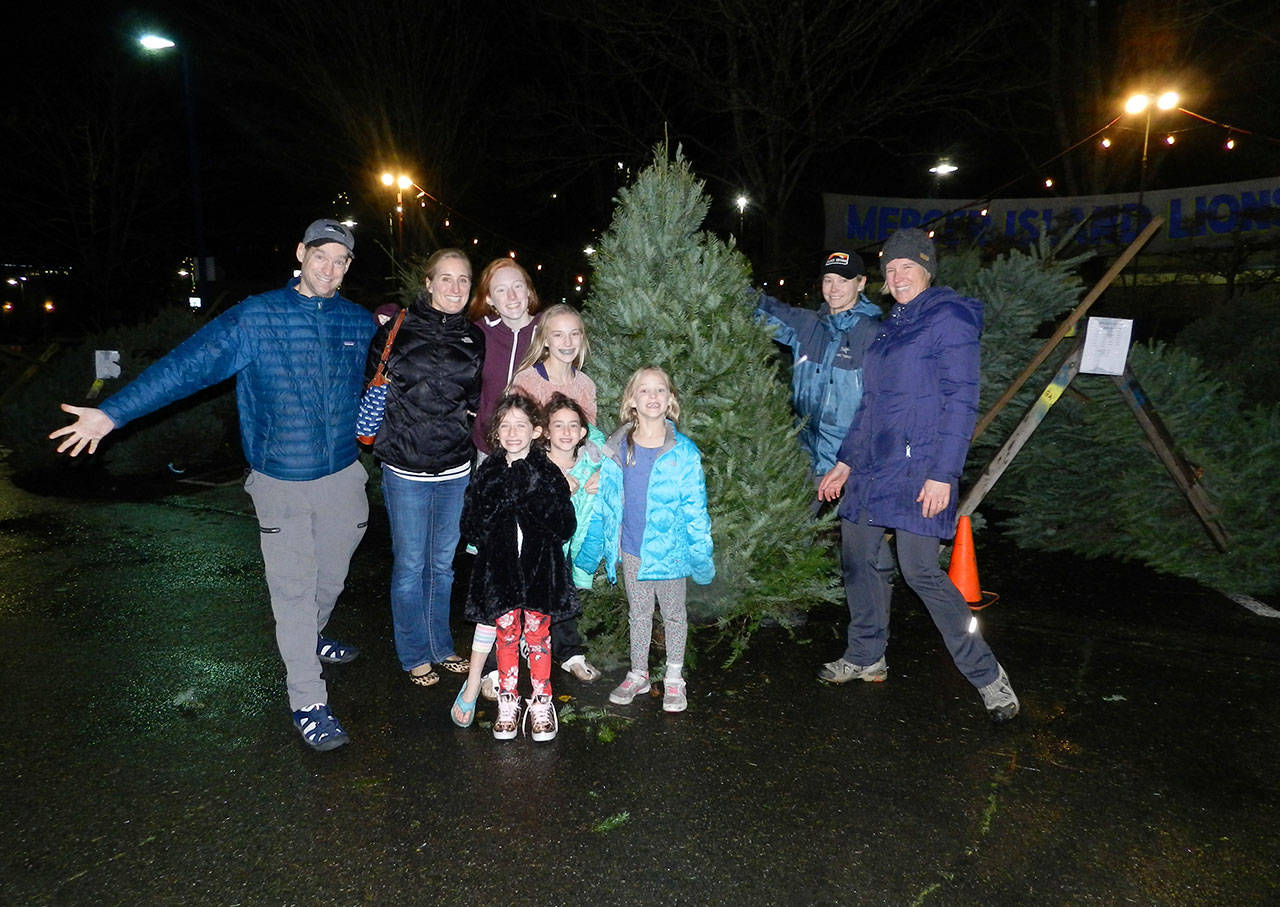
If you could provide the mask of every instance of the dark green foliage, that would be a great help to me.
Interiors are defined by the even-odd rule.
[[[620,192],[612,225],[599,243],[591,294],[584,312],[593,353],[587,369],[597,383],[602,427],[609,433],[617,424],[621,392],[633,370],[652,363],[670,373],[681,403],[680,430],[691,437],[703,452],[718,576],[709,588],[689,584],[691,620],[715,622],[733,642],[735,656],[763,617],[789,624],[797,613],[836,596],[836,569],[807,510],[815,492],[807,476],[807,460],[796,440],[788,390],[778,379],[771,333],[754,322],[749,266],[743,254],[702,229],[710,201],[679,150],[671,160],[666,147],[658,146],[653,164]],[[598,650],[626,644],[626,611],[615,595],[602,594],[599,580],[584,622]]]
[[[1202,484],[1218,508],[1231,542],[1228,554],[1218,553],[1186,500],[1156,456],[1110,377],[1081,375],[1053,409],[987,499],[1010,516],[1003,524],[1020,545],[1141,561],[1157,569],[1192,578],[1229,593],[1266,594],[1280,590],[1280,572],[1274,552],[1275,513],[1280,504],[1280,405],[1245,407],[1238,389],[1216,379],[1188,352],[1162,345],[1133,347],[1129,365],[1184,455],[1203,470]],[[986,460],[969,464],[975,475]],[[1036,394],[1045,381],[1037,379]]]
[[[189,310],[169,309],[139,325],[107,330],[56,356],[29,382],[13,394],[0,412],[0,439],[16,469],[43,469],[64,463],[67,457],[56,454],[56,443],[46,439],[49,432],[73,420],[59,409],[60,403],[94,407],[191,334],[202,324]],[[234,395],[230,381],[128,425],[107,437],[96,454],[115,475],[161,475],[170,463],[185,471],[238,458]],[[94,351],[98,349],[120,350],[123,378],[107,380],[98,397],[86,399],[94,378]]]
[[[1274,404],[1280,401],[1280,291],[1273,287],[1204,307],[1204,315],[1179,332],[1177,343],[1198,357],[1213,374],[1239,389],[1246,404]]]

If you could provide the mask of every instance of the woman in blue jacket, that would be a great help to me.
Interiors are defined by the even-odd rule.
[[[598,501],[574,565],[592,574],[603,557],[609,579],[616,582],[616,564],[621,559],[629,607],[631,669],[622,683],[610,693],[610,702],[625,705],[651,689],[648,664],[655,600],[661,612],[665,630],[667,654],[663,707],[668,712],[685,711],[687,700],[682,672],[687,632],[685,601],[686,577],[705,585],[714,578],[713,547],[700,452],[691,440],[674,429],[680,406],[668,375],[661,369],[647,366],[634,373],[623,392],[620,416],[623,424],[607,441],[600,471]]]
[[[894,529],[899,564],[906,582],[921,597],[943,637],[957,667],[978,690],[990,716],[998,722],[1014,718],[1020,706],[1006,674],[972,622],[967,603],[938,564],[940,539],[954,537],[959,481],[977,416],[982,304],[947,287],[931,287],[937,260],[932,240],[919,229],[905,229],[890,236],[881,253],[886,289],[895,302],[863,359],[863,402],[838,453],[836,465],[819,484],[819,498],[829,501],[844,495],[840,508],[844,580],[850,620],[844,657],[823,667],[818,678],[829,682],[882,681],[888,676],[885,659],[891,590],[884,572],[876,568],[876,554],[887,529]]]

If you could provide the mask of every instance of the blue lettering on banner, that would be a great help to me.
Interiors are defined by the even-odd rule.
[[[846,238],[867,241],[871,241],[879,239],[875,232],[875,225],[877,217],[878,206],[869,206],[864,217],[860,219],[857,205],[848,205]]]

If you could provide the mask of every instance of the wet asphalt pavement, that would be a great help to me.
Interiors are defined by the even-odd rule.
[[[390,556],[384,514],[376,509],[330,634],[364,648],[357,662],[327,669],[331,704],[353,738],[350,745],[323,755],[307,750],[289,721],[248,498],[238,486],[186,487],[152,500],[34,496],[0,480],[0,684],[6,709],[0,744],[0,903],[9,904],[1095,904],[1280,904],[1280,707],[1280,621],[1256,616],[1214,592],[1134,566],[1021,551],[992,537],[977,539],[982,585],[1002,595],[980,620],[1022,700],[1022,716],[1007,726],[990,724],[973,690],[955,671],[921,604],[902,590],[895,595],[888,683],[823,686],[813,672],[842,651],[843,621],[836,609],[817,610],[793,640],[779,629],[761,631],[745,659],[723,671],[724,650],[705,650],[689,677],[690,711],[664,716],[657,698],[617,708],[606,701],[620,668],[592,686],[553,672],[563,718],[554,743],[496,742],[485,727],[457,730],[447,717],[458,679],[424,691],[405,680],[394,657],[386,592]],[[459,619],[454,632],[464,650],[471,628]]]

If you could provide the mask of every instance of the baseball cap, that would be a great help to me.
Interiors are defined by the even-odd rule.
[[[330,242],[337,242],[353,253],[355,241],[354,235],[348,227],[334,219],[319,219],[310,224],[306,230],[302,241],[304,245],[309,246]]]
[[[846,279],[852,279],[866,274],[864,262],[858,253],[844,250],[837,250],[827,253],[820,274],[834,274]]]

